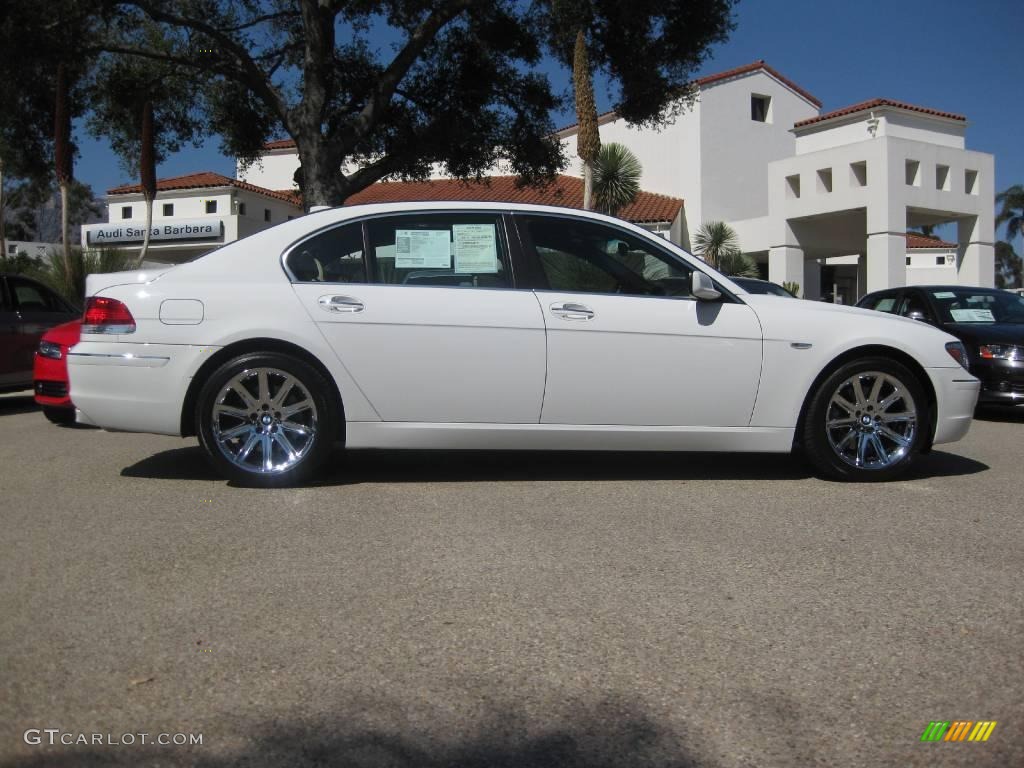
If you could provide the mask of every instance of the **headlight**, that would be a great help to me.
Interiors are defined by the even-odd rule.
[[[990,344],[979,346],[979,356],[983,359],[997,359],[1013,361],[1024,361],[1024,347],[1012,345]]]
[[[52,359],[58,360],[62,358],[61,345],[46,341],[41,341],[39,345],[38,352],[41,356]]]
[[[958,340],[953,342],[948,342],[945,347],[949,355],[959,363],[964,369],[969,371],[969,364],[966,347]]]

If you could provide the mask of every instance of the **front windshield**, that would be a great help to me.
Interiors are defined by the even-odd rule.
[[[931,295],[938,308],[941,321],[945,323],[1024,323],[1024,298],[1004,291],[986,291],[966,289],[931,290]]]

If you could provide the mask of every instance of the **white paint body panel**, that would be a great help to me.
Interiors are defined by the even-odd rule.
[[[944,348],[953,338],[927,325],[879,313],[767,296],[751,296],[679,248],[623,222],[587,212],[574,214],[618,226],[669,250],[692,267],[705,271],[741,301],[721,304],[657,298],[485,289],[315,283],[290,285],[280,257],[298,241],[323,228],[369,215],[426,210],[421,203],[338,208],[311,214],[231,244],[199,260],[161,272],[89,276],[87,293],[125,301],[138,325],[133,335],[85,334],[69,358],[70,393],[82,421],[117,430],[180,434],[186,392],[210,356],[238,342],[292,344],[319,361],[336,384],[344,405],[350,447],[789,451],[803,402],[814,379],[838,354],[873,344],[906,354],[926,371],[937,398],[936,443],[960,439],[969,426],[979,384],[951,359]],[[549,305],[560,300],[591,304],[595,315],[584,330],[550,316]],[[193,324],[167,324],[159,315],[165,301],[201,302],[203,314],[186,313]],[[319,308],[320,296],[355,294],[364,304],[364,312],[334,315]],[[431,209],[551,212],[545,207],[462,203],[435,205]]]

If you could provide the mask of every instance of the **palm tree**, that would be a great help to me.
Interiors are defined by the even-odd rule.
[[[995,203],[1001,207],[996,216],[995,221],[995,226],[1006,225],[1006,240],[1011,243],[1019,235],[1024,236],[1024,185],[1016,184],[995,196]]]
[[[69,101],[69,88],[65,64],[59,63],[57,71],[56,100],[54,116],[54,155],[56,175],[61,195],[61,211],[62,255],[64,262],[64,276],[71,275],[69,221],[69,187],[73,180],[73,160],[74,148],[71,144],[71,119]]]
[[[140,177],[146,208],[146,228],[142,245],[137,261],[136,268],[141,268],[148,251],[152,226],[153,204],[156,192],[155,152],[154,141],[153,114],[152,102],[146,101],[143,106],[141,123],[140,152]]]
[[[595,208],[608,215],[617,216],[620,210],[634,201],[640,190],[639,182],[642,174],[642,166],[639,160],[625,145],[618,143],[609,143],[601,147],[594,164],[593,173],[593,200]]]
[[[735,231],[724,222],[714,221],[703,224],[694,235],[695,253],[712,267],[725,274],[743,277],[759,277],[759,271],[753,258],[741,252]]]

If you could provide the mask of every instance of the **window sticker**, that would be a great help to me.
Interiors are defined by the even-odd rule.
[[[941,291],[939,292],[933,292],[934,298],[941,299],[956,299],[955,293],[951,292]]]
[[[499,271],[495,224],[453,224],[455,271],[470,273],[488,273],[493,274]]]
[[[951,309],[949,310],[955,322],[994,322],[995,319],[991,310],[987,309]]]
[[[451,269],[451,250],[449,229],[443,230],[395,230],[395,268],[400,269],[428,268],[437,269]]]

